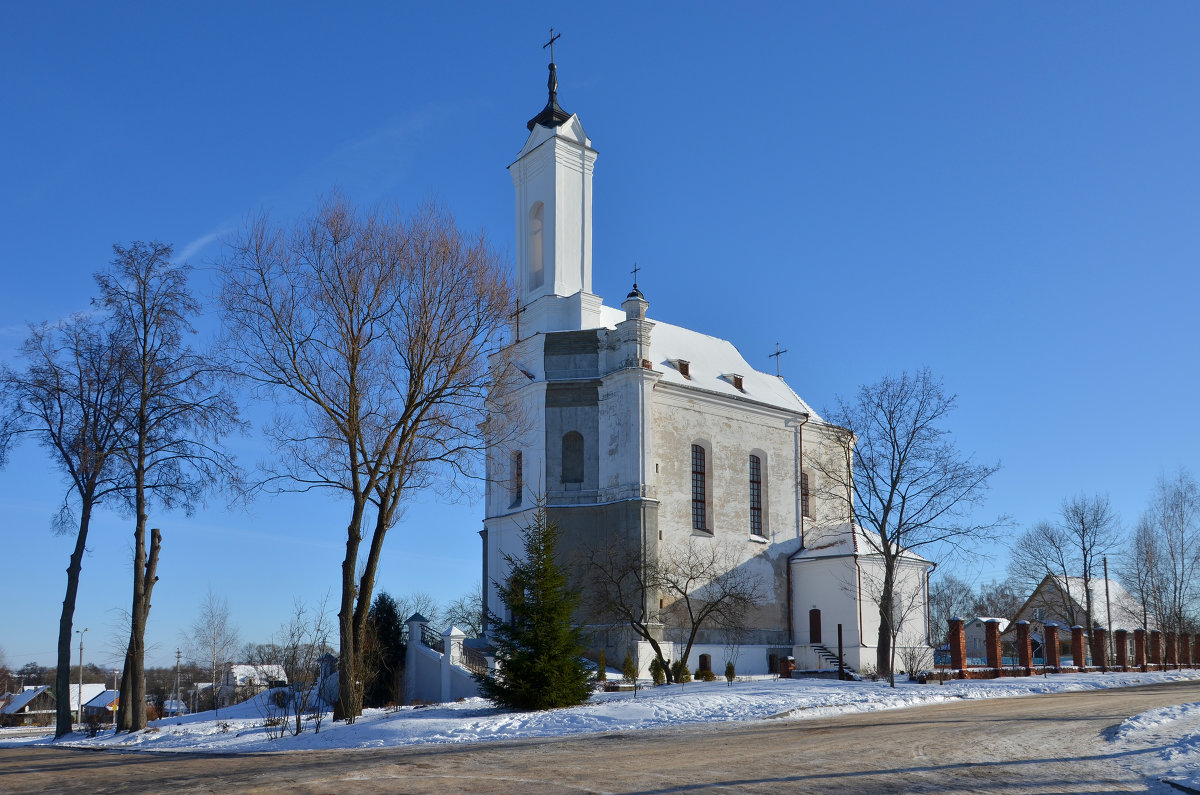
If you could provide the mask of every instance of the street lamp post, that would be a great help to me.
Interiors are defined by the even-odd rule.
[[[79,687],[77,713],[76,718],[77,722],[82,723],[82,709],[83,705],[82,696],[83,672],[83,663],[82,659],[83,651],[83,641],[84,635],[89,629],[75,630],[79,637]]]

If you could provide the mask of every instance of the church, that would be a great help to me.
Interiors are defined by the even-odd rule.
[[[701,627],[687,664],[720,672],[730,660],[740,675],[776,672],[781,661],[793,656],[797,670],[834,670],[840,635],[846,665],[855,671],[874,663],[880,615],[872,595],[883,575],[869,532],[852,527],[844,501],[829,497],[804,462],[814,455],[833,455],[836,433],[781,377],[755,370],[730,342],[651,318],[651,298],[635,284],[617,308],[592,292],[593,172],[598,155],[579,118],[558,104],[556,66],[551,58],[547,105],[527,123],[528,137],[509,170],[515,190],[515,269],[519,303],[510,344],[493,362],[518,373],[508,403],[515,406],[508,433],[493,433],[488,449],[483,551],[483,590],[489,611],[503,616],[496,585],[507,577],[507,558],[522,555],[521,531],[532,523],[540,504],[561,533],[560,554],[576,567],[587,567],[588,550],[621,548],[640,560],[656,560],[674,550],[719,546],[723,560],[757,585],[754,603],[737,629]],[[901,560],[898,602],[908,606],[896,646],[928,648],[927,593],[931,563],[913,555]],[[602,650],[611,665],[632,654],[644,677],[653,654],[649,643],[618,622],[601,620],[583,610],[593,656]],[[640,593],[655,636],[669,659],[680,658],[685,630],[673,616],[669,594]]]

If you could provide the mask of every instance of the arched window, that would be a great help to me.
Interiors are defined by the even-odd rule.
[[[561,482],[566,483],[582,483],[584,479],[584,438],[578,431],[570,431],[562,437],[561,446]]]
[[[756,455],[749,455],[749,491],[750,513],[750,532],[757,536],[764,536],[762,505],[762,472],[761,459]]]
[[[522,499],[523,483],[523,456],[521,451],[512,451],[510,459],[510,476],[509,480],[510,490],[510,508],[520,504]]]
[[[697,530],[708,531],[707,517],[706,460],[706,452],[704,447],[694,443],[691,447],[692,466],[691,471],[692,495],[692,510],[693,528]]]
[[[699,657],[699,671],[712,672],[711,661],[711,654],[701,654]]]
[[[544,282],[544,204],[539,201],[534,204],[530,211],[529,224],[529,250],[530,284],[531,290],[542,286]]]
[[[811,503],[809,487],[809,476],[807,472],[802,472],[800,478],[800,492],[802,515],[807,518],[813,518]]]

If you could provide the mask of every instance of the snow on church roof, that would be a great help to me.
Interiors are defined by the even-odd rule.
[[[655,324],[650,335],[651,359],[655,369],[662,372],[662,381],[768,404],[774,407],[808,415],[812,420],[822,421],[816,412],[780,377],[761,372],[751,366],[736,347],[728,341],[675,325],[647,318]],[[624,311],[604,306],[605,324],[612,327],[626,319]],[[688,362],[689,378],[679,372],[679,360]],[[742,386],[740,390],[734,385],[733,375],[742,376]]]

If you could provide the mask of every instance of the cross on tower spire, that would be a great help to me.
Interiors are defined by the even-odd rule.
[[[551,63],[554,63],[554,56],[553,45],[556,40],[561,37],[561,33],[556,35],[553,28],[550,28],[550,39],[547,43],[543,45],[543,49],[550,48]]]
[[[781,349],[778,341],[776,344],[776,349],[775,353],[769,355],[769,358],[776,358],[776,373],[777,377],[781,377],[780,368],[780,358],[783,354],[788,352],[787,349]]]
[[[527,123],[527,127],[531,132],[536,124],[551,128],[557,127],[570,118],[571,114],[563,110],[557,103],[557,88],[558,84],[554,56],[554,43],[561,37],[561,33],[555,35],[553,27],[550,31],[550,40],[543,45],[543,49],[550,48],[550,57],[548,81],[548,102],[541,112]]]

